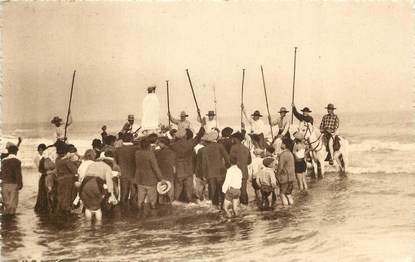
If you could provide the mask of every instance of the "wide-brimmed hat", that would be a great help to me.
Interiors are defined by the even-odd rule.
[[[307,107],[305,107],[300,111],[305,112],[311,113],[312,111]]]
[[[285,107],[281,107],[278,113],[285,113],[289,112]]]
[[[185,111],[181,111],[180,116],[182,117],[185,116],[183,117],[188,117],[188,115]]]
[[[331,109],[332,110],[337,109],[333,106],[335,105],[330,103],[326,106],[328,107],[324,107],[327,109]]]
[[[134,115],[130,114],[129,116],[128,114],[128,120],[134,120]]]
[[[262,116],[259,110],[255,110],[253,114],[250,116],[255,116],[262,117]]]
[[[156,86],[149,86],[147,89],[147,91],[152,91],[156,89]]]
[[[53,117],[53,119],[51,121],[52,124],[58,123],[62,123],[62,121],[63,121],[60,117],[57,116]]]
[[[215,112],[213,111],[208,111],[208,115],[207,113],[206,116],[216,116]]]
[[[218,138],[218,133],[214,131],[207,133],[205,133],[201,139],[202,141],[211,142],[216,142]]]
[[[161,180],[163,181],[158,182],[156,188],[157,188],[157,192],[161,195],[163,195],[170,191],[171,189],[171,184],[170,182],[166,180]]]

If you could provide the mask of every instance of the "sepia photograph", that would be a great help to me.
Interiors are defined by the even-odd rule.
[[[415,262],[415,213],[414,10],[413,1],[203,1],[0,1],[0,152],[0,261],[340,261],[384,261]]]

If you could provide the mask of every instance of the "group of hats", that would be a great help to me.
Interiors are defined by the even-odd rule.
[[[324,108],[331,110],[335,110],[336,109],[333,104],[329,103],[327,107]],[[262,116],[259,110],[257,110],[250,116],[255,116],[262,117]],[[285,107],[281,107],[280,111],[277,113],[287,113],[289,112]],[[313,112],[307,107],[305,107],[300,111],[309,113]]]
[[[263,115],[261,114],[259,110],[255,110],[253,114],[250,116],[255,116],[262,117]],[[285,107],[281,107],[278,113],[285,113],[289,112]]]

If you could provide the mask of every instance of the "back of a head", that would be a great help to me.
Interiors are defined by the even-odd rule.
[[[63,155],[67,153],[68,151],[68,145],[64,142],[59,140],[55,143],[56,149],[56,153],[60,155]]]
[[[152,144],[156,143],[158,138],[158,135],[154,133],[150,134],[149,134],[147,138],[148,141]]]
[[[89,149],[85,151],[83,159],[86,160],[95,160],[96,156],[96,154],[94,150],[93,149]]]
[[[225,127],[221,132],[222,137],[226,138],[231,136],[233,132],[233,129],[229,127]]]
[[[42,151],[46,150],[47,146],[46,145],[42,143],[43,144],[39,144],[37,150],[40,151],[41,150]]]
[[[96,138],[97,139],[93,139],[92,143],[92,147],[95,147],[100,148],[102,145],[101,140]]]
[[[140,146],[141,150],[148,150],[150,148],[150,144],[151,144],[147,137],[143,138],[140,142]]]
[[[18,151],[18,147],[16,145],[12,145],[8,147],[7,150],[9,154],[13,154],[16,155]]]

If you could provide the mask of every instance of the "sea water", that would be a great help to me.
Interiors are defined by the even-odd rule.
[[[16,142],[17,136],[22,136],[23,140],[18,156],[23,162],[23,188],[20,194],[17,218],[1,222],[1,261],[7,259],[92,259],[118,261],[157,260],[189,261],[194,260],[269,261],[415,261],[415,149],[414,118],[411,112],[340,114],[340,135],[349,140],[349,157],[350,165],[347,177],[341,177],[335,172],[330,172],[322,181],[309,180],[309,194],[294,193],[296,202],[291,208],[278,208],[272,211],[259,211],[252,203],[243,210],[240,219],[226,220],[221,213],[205,204],[197,205],[183,205],[162,208],[139,217],[134,213],[115,213],[112,217],[104,219],[103,224],[90,224],[80,215],[56,218],[36,215],[33,210],[36,199],[39,173],[33,168],[37,144],[42,143],[51,144],[53,130],[49,124],[3,125],[2,143],[9,141]],[[69,132],[70,142],[76,145],[81,154],[89,147],[93,138],[100,138],[100,127],[106,123],[110,132],[115,133],[122,127],[123,121],[79,123],[75,121]],[[226,123],[230,126],[239,126],[237,118],[222,118],[219,123]],[[316,128],[320,122],[322,116],[315,116]],[[252,201],[252,189],[249,195]]]

